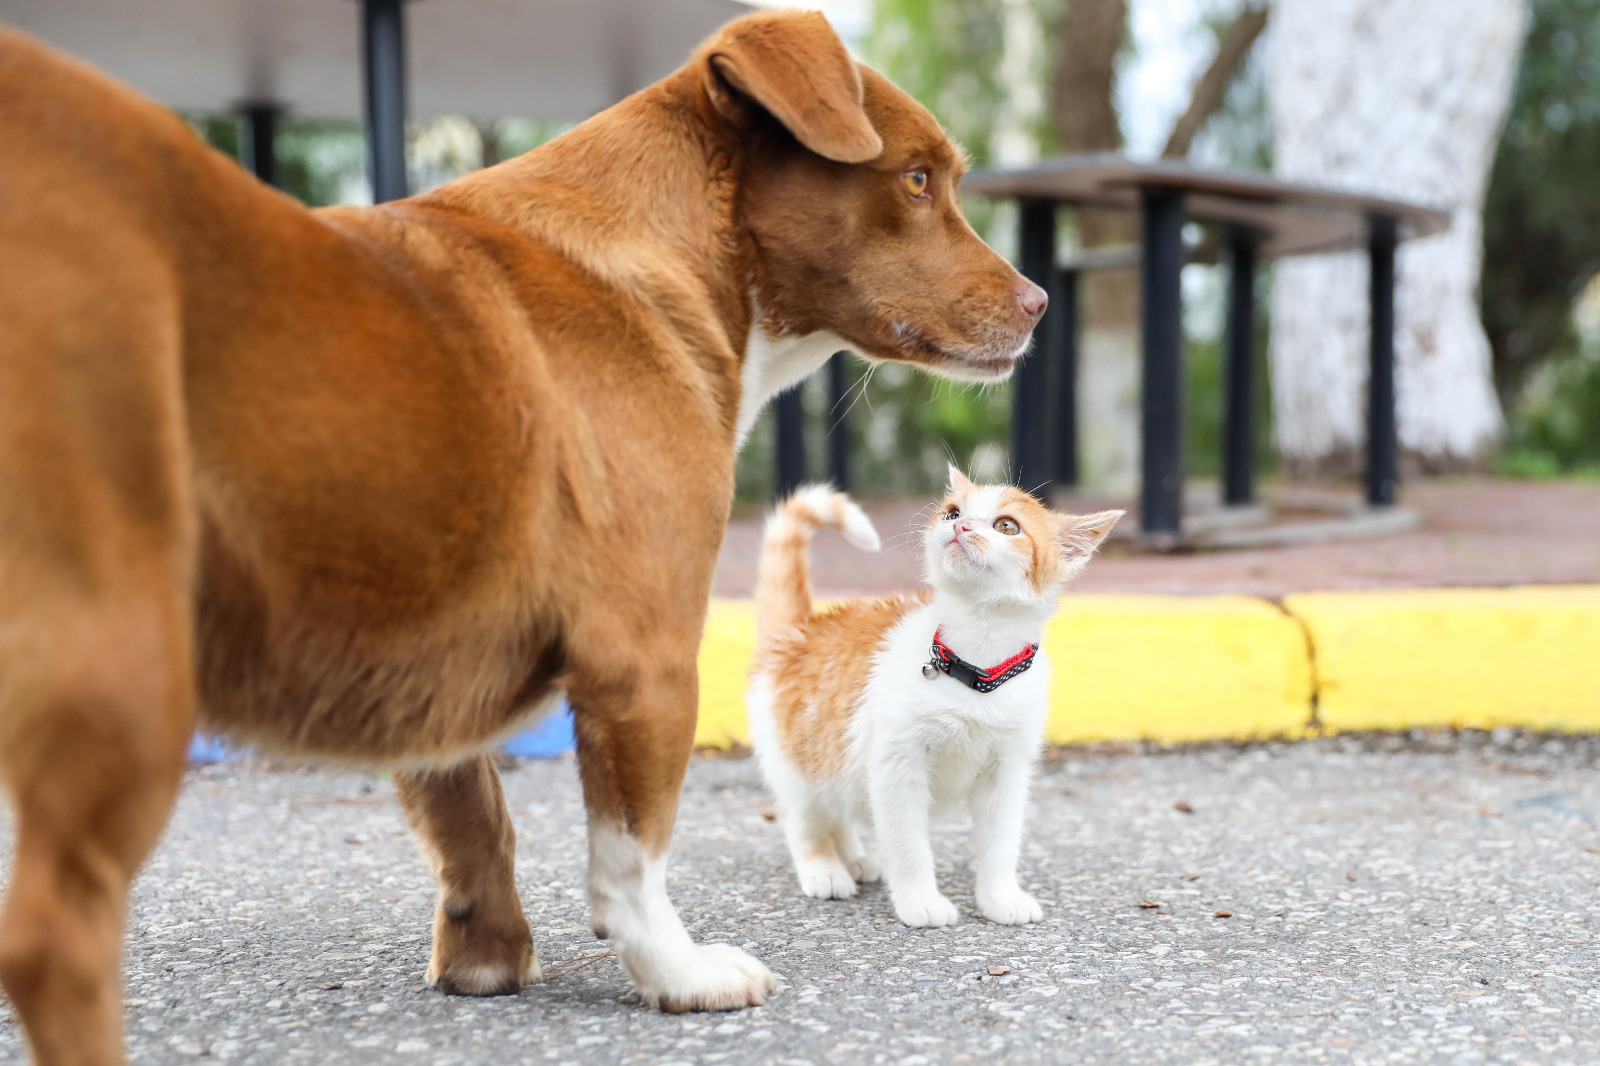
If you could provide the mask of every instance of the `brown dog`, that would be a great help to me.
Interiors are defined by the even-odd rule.
[[[127,885],[168,817],[195,722],[266,752],[400,769],[398,790],[441,884],[429,978],[449,993],[513,992],[539,971],[513,880],[513,831],[488,751],[565,691],[575,711],[590,833],[592,918],[647,1001],[673,1011],[759,1004],[772,981],[760,963],[727,945],[694,946],[664,893],[664,860],[696,722],[696,650],[732,491],[735,449],[764,401],[842,347],[973,381],[1003,378],[1027,344],[1045,297],[977,239],[956,204],[962,157],[923,108],[849,57],[820,15],[757,14],[729,24],[677,72],[533,153],[414,199],[372,208],[311,211],[258,184],[161,108],[24,36],[0,31],[0,767],[18,813],[14,872],[0,931],[0,975],[42,1064],[120,1062],[119,955]]]

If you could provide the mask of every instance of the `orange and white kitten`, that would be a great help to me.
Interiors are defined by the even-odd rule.
[[[785,833],[804,893],[818,898],[848,898],[859,882],[886,877],[897,916],[909,926],[943,926],[957,921],[957,909],[936,887],[929,820],[944,809],[963,808],[972,815],[977,905],[983,916],[1002,924],[1027,924],[1043,917],[1038,902],[1020,888],[1016,874],[1026,803],[1046,716],[1049,666],[1038,646],[1043,625],[1054,612],[1064,585],[1082,569],[1123,511],[1074,516],[1052,512],[1030,495],[1009,485],[977,486],[952,467],[948,492],[921,537],[928,588],[920,593],[814,609],[808,574],[808,546],[815,529],[830,525],[863,550],[876,550],[880,541],[869,520],[848,497],[824,487],[804,487],[776,510],[766,525],[757,595],[757,659],[748,701],[753,745],[783,813]],[[882,863],[864,848],[860,832],[871,819]]]

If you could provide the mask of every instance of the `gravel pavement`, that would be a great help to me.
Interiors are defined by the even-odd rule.
[[[963,828],[939,829],[940,880],[964,914],[955,928],[906,931],[876,886],[854,901],[822,902],[800,897],[753,761],[696,759],[685,795],[671,876],[673,894],[696,937],[746,946],[782,976],[768,1006],[739,1014],[664,1016],[643,1007],[610,957],[508,999],[447,998],[423,986],[433,888],[385,777],[216,766],[193,770],[172,826],[137,884],[128,941],[128,1031],[133,1062],[328,1063],[871,1063],[1575,1063],[1600,1061],[1600,737],[1552,739],[1511,733],[1341,738],[1280,745],[1058,752],[1040,775],[1024,857],[1023,882],[1046,903],[1044,924],[1005,930],[974,917]],[[572,762],[522,763],[504,775],[519,833],[519,883],[545,966],[604,950],[586,930],[582,813]],[[21,1033],[0,1004],[0,1063],[22,1061]],[[9,853],[13,826],[3,816],[0,849]]]

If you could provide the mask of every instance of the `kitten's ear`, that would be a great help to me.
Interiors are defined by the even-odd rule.
[[[976,487],[962,472],[955,464],[951,463],[948,467],[948,491],[952,493],[967,493]]]
[[[1084,516],[1066,515],[1057,515],[1057,537],[1067,558],[1091,555],[1104,540],[1116,523],[1126,512],[1122,510],[1110,510]]]

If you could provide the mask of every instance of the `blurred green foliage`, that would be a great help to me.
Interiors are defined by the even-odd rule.
[[[1485,263],[1482,284],[1482,312],[1494,355],[1496,380],[1508,418],[1507,450],[1501,469],[1523,475],[1571,471],[1600,462],[1600,353],[1580,336],[1572,318],[1575,300],[1600,268],[1600,0],[1532,0],[1532,17],[1505,132],[1491,174],[1484,216]]]
[[[295,119],[281,123],[276,140],[280,184],[285,191],[311,206],[326,206],[347,201],[364,176],[365,146],[361,128],[358,123]],[[228,155],[241,159],[242,128],[240,119],[230,115],[189,115],[189,122],[209,144]]]
[[[1554,477],[1569,474],[1600,477],[1600,346],[1592,340],[1566,349],[1532,370],[1520,391],[1510,417],[1507,445],[1498,469],[1509,476]]]

